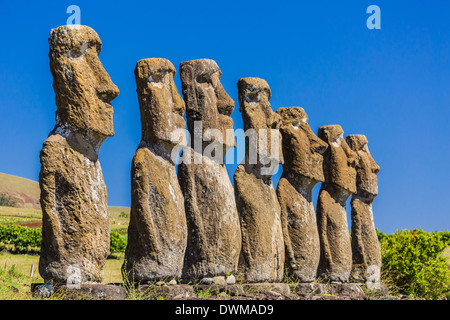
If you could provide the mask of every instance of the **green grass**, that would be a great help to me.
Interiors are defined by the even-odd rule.
[[[43,280],[40,276],[38,271],[39,255],[13,254],[4,252],[0,252],[0,300],[20,300],[39,299],[32,296],[31,293],[31,283],[43,283]],[[103,280],[102,283],[118,283],[123,282],[121,274],[121,268],[124,259],[123,254],[116,254],[113,259],[108,259],[106,263]],[[31,264],[34,264],[34,268],[33,277],[30,277]],[[55,295],[54,299],[59,299]],[[13,264],[16,267],[13,269]]]
[[[5,262],[7,271],[15,264],[16,266],[16,271],[28,276],[30,275],[31,265],[34,264],[34,282],[41,283],[44,281],[39,275],[38,269],[39,259],[39,255],[13,254],[5,252],[0,252],[0,269],[5,270]],[[113,283],[122,282],[121,267],[123,263],[124,259],[124,253],[120,254],[114,254],[111,259],[107,259],[102,283]]]
[[[8,271],[12,266],[12,265],[16,264],[16,271],[22,273],[26,275],[30,275],[31,265],[34,264],[34,275],[37,281],[35,282],[41,282],[44,280],[39,276],[38,269],[39,256],[37,255],[17,254],[13,254],[5,252],[0,252],[0,269],[5,270],[5,264]]]
[[[211,297],[212,296],[211,289],[209,288],[205,290],[200,290],[197,292],[197,296],[200,298],[206,299]]]
[[[34,282],[31,278],[12,269],[0,269],[0,300],[26,300],[33,299],[31,292],[30,283]]]
[[[42,214],[41,210],[36,209],[24,208],[9,207],[5,206],[0,206],[0,216],[17,216],[31,218],[42,218]]]
[[[16,224],[22,224],[26,225],[27,223],[40,222],[42,219],[42,211],[36,209],[16,208],[14,207],[0,206],[0,224],[4,225],[13,223]],[[122,211],[129,215],[130,209],[131,208],[127,207],[109,206],[108,210],[110,218],[110,226],[111,230],[115,230],[122,234],[126,234],[129,223],[129,217],[123,217],[127,215],[121,215]]]
[[[23,217],[5,216],[0,216],[0,223],[1,225],[14,224],[22,224],[32,222],[38,222],[42,220],[38,218],[27,217]]]

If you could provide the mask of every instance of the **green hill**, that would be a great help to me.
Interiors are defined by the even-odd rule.
[[[0,173],[0,194],[5,194],[12,200],[16,202],[16,207],[0,206],[0,224],[7,224],[12,223],[32,227],[40,227],[42,216],[39,200],[40,196],[39,182],[20,177],[2,173]],[[111,219],[111,228],[116,229],[123,229],[127,228],[129,219],[128,216],[130,211],[130,207],[110,206],[108,208]]]
[[[5,194],[12,200],[16,202],[16,206],[21,208],[32,209],[40,209],[39,199],[40,195],[40,191],[38,182],[24,178],[7,174],[0,173],[0,194]]]

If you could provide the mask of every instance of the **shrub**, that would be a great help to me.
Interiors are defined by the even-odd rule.
[[[398,288],[399,293],[410,295],[427,299],[438,299],[443,297],[448,289],[450,278],[450,271],[448,268],[446,259],[439,255],[448,244],[443,240],[443,236],[440,232],[430,233],[426,232],[420,229],[398,231],[391,235],[378,234],[380,241],[382,256],[382,273],[394,286]]]
[[[42,236],[41,228],[30,228],[12,224],[10,225],[0,225],[0,248],[1,250],[5,249],[13,253],[39,253],[41,244]]]
[[[119,217],[124,218],[129,218],[130,214],[125,212],[121,212],[119,215]]]
[[[440,232],[434,232],[441,235],[442,239],[443,243],[444,241],[445,246],[450,246],[450,231],[444,231]]]
[[[9,225],[0,225],[0,251],[5,249],[12,253],[20,253],[37,254],[39,253],[42,239],[42,228],[32,228],[11,224]],[[113,230],[111,233],[110,247],[111,253],[117,253],[124,252],[127,244],[125,237],[121,236],[119,232]]]
[[[110,242],[110,252],[113,253],[117,253],[124,252],[127,244],[126,240],[122,237],[120,233],[116,231],[111,231]]]
[[[4,194],[0,194],[0,206],[16,207],[17,205],[17,201],[11,199],[8,195]]]

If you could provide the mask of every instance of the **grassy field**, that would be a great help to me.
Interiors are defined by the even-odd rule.
[[[41,210],[33,209],[20,208],[0,206],[0,225],[13,224],[17,224],[25,226],[34,227],[41,225],[42,215]]]
[[[42,283],[43,281],[38,272],[39,255],[30,255],[20,254],[16,255],[4,252],[0,252],[0,300],[19,300],[38,299],[31,296],[31,283]],[[112,259],[108,259],[106,264],[102,283],[115,283],[122,282],[121,269],[123,261],[123,254]],[[32,278],[30,273],[32,264],[34,264],[34,270]],[[13,264],[16,267],[13,269]]]
[[[0,224],[4,225],[12,223],[30,227],[40,227],[42,219],[42,211],[37,209],[23,208],[10,207],[4,206],[0,206]],[[110,217],[110,226],[111,230],[121,230],[122,232],[128,228],[130,208],[129,207],[111,206],[108,209]]]
[[[25,275],[30,275],[31,266],[34,265],[33,279],[37,282],[43,282],[43,279],[39,275],[38,269],[39,259],[39,255],[13,254],[5,252],[0,252],[0,268],[4,270],[8,270],[14,265],[16,265],[15,270]],[[103,283],[113,283],[122,282],[121,269],[122,264],[124,259],[123,254],[116,254],[111,258],[107,259],[103,279]]]
[[[31,283],[42,283],[43,279],[40,277],[38,269],[39,259],[39,255],[13,254],[6,252],[0,252],[0,300],[21,299],[19,300],[31,299]],[[0,225],[13,224],[17,224],[30,227],[41,227],[42,223],[42,214],[41,210],[26,208],[20,208],[0,206]],[[111,230],[117,231],[126,236],[129,220],[130,207],[109,206],[110,224]],[[103,278],[103,283],[115,283],[122,282],[121,268],[124,258],[124,253],[120,254],[115,254],[107,260]],[[33,277],[30,277],[31,265],[34,265]],[[15,271],[11,272],[12,265],[15,265]]]

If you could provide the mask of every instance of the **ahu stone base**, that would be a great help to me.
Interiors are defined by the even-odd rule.
[[[31,283],[31,291],[34,297],[48,298],[52,296],[58,297],[64,300],[123,300],[127,298],[127,293],[121,284],[87,284],[73,285],[59,284],[55,285],[39,283]]]
[[[366,285],[358,283],[282,283],[249,283],[225,284],[198,284],[194,285],[166,283],[150,284],[142,284],[126,291],[122,284],[82,284],[77,288],[65,285],[55,285],[34,283],[31,287],[33,295],[37,297],[47,298],[52,295],[67,300],[124,300],[128,298],[144,300],[153,300],[164,299],[171,300],[220,299],[241,300],[315,300],[325,298],[361,300],[366,298],[369,291],[371,297],[388,297],[387,288],[382,285],[376,289],[369,290]]]

